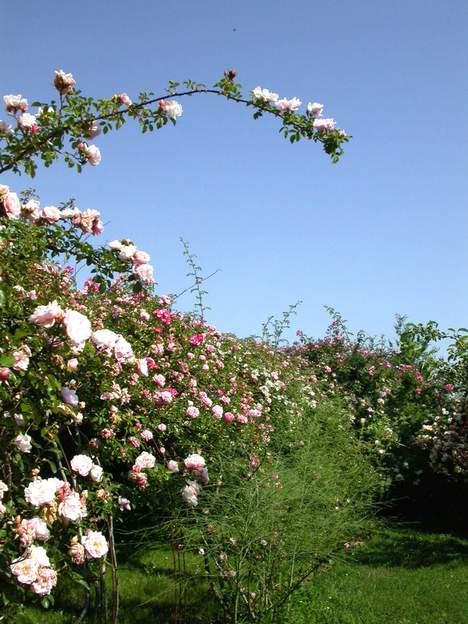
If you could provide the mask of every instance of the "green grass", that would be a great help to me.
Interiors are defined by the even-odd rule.
[[[468,624],[468,541],[448,534],[423,533],[415,529],[383,529],[367,544],[353,548],[342,559],[331,566],[330,573],[321,576],[292,597],[287,624]]]
[[[468,540],[448,534],[425,533],[415,528],[381,529],[367,544],[354,546],[339,559],[332,564],[328,573],[322,574],[292,597],[286,624],[468,624]],[[120,570],[121,594],[121,624],[169,624],[175,621],[185,624],[203,623],[208,624],[216,621],[207,585],[193,582],[193,575],[200,565],[200,559],[195,556],[188,556],[186,573],[180,576],[176,583],[171,575],[172,563],[169,552],[153,548],[130,555]],[[28,607],[25,614],[18,619],[18,624],[71,624],[79,611],[80,593],[61,591],[58,595],[55,609],[48,612]]]

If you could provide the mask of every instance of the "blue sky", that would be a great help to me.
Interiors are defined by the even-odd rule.
[[[2,52],[1,93],[21,93],[30,100],[53,98],[52,75],[56,68],[72,72],[83,92],[100,98],[124,91],[134,98],[141,89],[162,93],[167,81],[189,78],[207,83],[215,82],[226,68],[235,67],[246,90],[261,85],[286,96],[325,103],[327,113],[354,137],[339,165],[332,165],[317,145],[304,142],[293,146],[281,139],[275,119],[252,120],[248,109],[206,95],[183,100],[184,114],[176,127],[143,136],[135,126],[95,140],[104,156],[101,165],[79,175],[60,166],[40,171],[35,180],[7,175],[0,181],[18,189],[34,185],[46,206],[74,196],[80,208],[98,208],[109,223],[103,240],[128,236],[151,254],[160,293],[181,291],[188,284],[179,236],[188,240],[206,274],[221,269],[207,284],[210,323],[242,336],[259,333],[262,321],[299,299],[303,301],[294,325],[311,335],[320,335],[328,322],[323,303],[339,309],[354,329],[365,328],[370,334],[391,333],[394,313],[406,313],[412,321],[437,320],[442,327],[466,325],[468,121],[468,4],[465,0],[327,1],[319,2],[239,1],[160,2],[156,0],[66,3],[52,0],[18,6],[2,5]],[[193,301],[186,297],[180,304],[190,310]]]

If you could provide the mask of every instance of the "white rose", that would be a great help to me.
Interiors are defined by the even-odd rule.
[[[16,436],[15,440],[15,444],[20,452],[25,453],[30,453],[30,452],[32,448],[31,442],[31,438],[29,435],[25,434],[20,434]]]
[[[93,466],[93,461],[89,456],[82,454],[79,455],[75,455],[72,459],[70,463],[72,470],[80,475],[84,477],[88,476]]]
[[[93,465],[90,471],[89,475],[93,481],[98,483],[102,481],[103,475],[103,468],[97,464],[93,464]]]
[[[144,451],[137,457],[134,464],[143,470],[152,468],[155,466],[156,460],[155,456],[148,452]]]

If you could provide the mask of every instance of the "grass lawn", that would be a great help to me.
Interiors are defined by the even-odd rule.
[[[340,560],[333,564],[329,573],[321,576],[294,596],[290,606],[288,624],[468,624],[468,540],[445,534],[425,533],[412,528],[383,529],[366,545],[353,548]]]
[[[394,528],[380,530],[367,544],[354,546],[331,565],[329,572],[318,577],[293,597],[285,624],[385,624],[468,624],[468,541],[449,534],[427,533],[414,528]],[[191,577],[200,564],[200,559],[192,555],[187,561],[187,571],[176,584],[170,574],[172,569],[170,554],[166,551],[154,548],[132,554],[120,570],[121,592],[121,624],[170,624],[174,622],[186,624],[201,622],[208,624],[216,621],[206,585],[194,582]],[[55,609],[48,612],[30,607],[18,620],[18,624],[71,624],[79,612],[81,597],[79,593],[63,591],[58,593]]]

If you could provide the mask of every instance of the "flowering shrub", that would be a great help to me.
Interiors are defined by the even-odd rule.
[[[155,294],[149,255],[126,238],[98,248],[87,239],[103,232],[99,213],[79,210],[72,202],[45,209],[31,193],[20,197],[2,185],[0,245],[0,402],[2,414],[0,449],[1,582],[11,605],[23,603],[36,595],[51,603],[55,586],[68,578],[85,585],[103,578],[106,561],[117,578],[114,527],[131,514],[130,526],[149,513],[160,520],[158,536],[173,547],[182,540],[187,517],[204,515],[214,490],[229,498],[228,482],[231,478],[251,488],[249,473],[261,468],[253,482],[299,444],[305,411],[316,406],[313,385],[287,354],[264,343],[224,335],[195,317],[172,310],[170,297]],[[88,264],[90,274],[80,288],[75,277],[83,264]]]
[[[324,339],[314,340],[300,334],[300,340],[289,352],[304,359],[303,365],[313,367],[312,379],[321,397],[340,397],[347,408],[350,420],[359,436],[367,442],[381,464],[389,469],[396,481],[406,481],[418,485],[423,477],[434,473],[444,475],[452,480],[465,481],[468,477],[466,396],[467,380],[467,330],[441,332],[433,321],[425,325],[408,324],[401,317],[397,325],[398,343],[395,347],[382,339],[377,341],[366,336],[361,332],[355,337],[351,336],[341,316],[331,309],[332,322]],[[443,339],[452,340],[448,350],[448,359],[437,357],[430,344]]]

